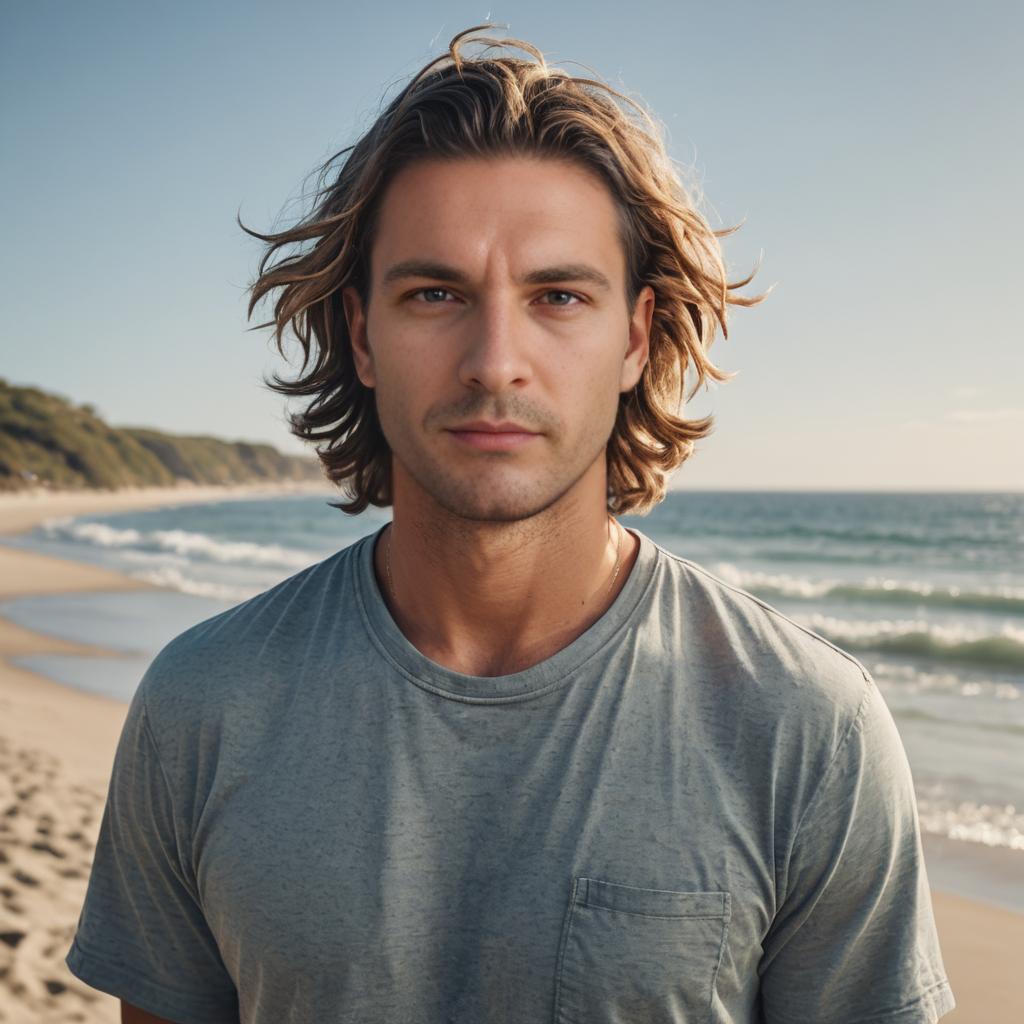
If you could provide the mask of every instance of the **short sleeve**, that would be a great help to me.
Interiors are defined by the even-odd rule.
[[[762,1011],[766,1024],[799,1024],[825,1020],[835,1024],[932,1024],[956,1006],[942,961],[925,867],[911,770],[893,718],[873,680],[866,676],[867,690],[856,715],[803,814],[782,877],[785,883],[778,910],[765,938],[759,968]]]
[[[73,974],[89,985],[163,1018],[190,1024],[220,1024],[238,1020],[237,994],[203,914],[190,866],[188,829],[175,815],[174,800],[157,751],[140,685],[133,699],[120,736],[86,896],[73,942],[65,962]]]

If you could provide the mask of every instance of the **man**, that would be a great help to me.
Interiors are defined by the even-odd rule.
[[[954,1007],[935,932],[909,767],[889,710],[860,662],[769,606],[617,523],[613,513],[649,508],[709,424],[676,417],[685,368],[724,380],[705,353],[729,303],[750,305],[726,282],[715,235],[687,200],[655,134],[611,100],[612,91],[553,71],[538,59],[466,57],[464,32],[409,84],[353,149],[308,222],[266,239],[272,248],[318,240],[261,272],[252,301],[278,287],[277,334],[290,322],[305,347],[304,378],[275,386],[313,399],[294,419],[295,433],[315,441],[330,477],[348,488],[347,511],[392,504],[392,523],[260,595],[177,636],[156,658],[139,685],[121,738],[86,903],[67,963],[81,979],[121,998],[126,1022],[638,1022],[931,1023]]]

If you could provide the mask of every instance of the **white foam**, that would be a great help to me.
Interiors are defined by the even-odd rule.
[[[118,529],[103,523],[78,523],[69,518],[47,520],[42,527],[49,536],[61,535],[88,542],[98,546],[111,548],[137,545],[141,542],[143,535],[135,529]]]
[[[155,569],[134,573],[134,577],[156,585],[173,589],[186,594],[231,602],[243,601],[259,593],[262,588],[244,588],[208,581],[197,580],[189,577],[173,566],[164,566]]]
[[[815,612],[804,620],[814,631],[827,633],[830,638],[856,642],[865,644],[876,641],[885,641],[911,636],[926,636],[938,644],[948,646],[1000,639],[1007,639],[1024,646],[1024,629],[1005,621],[997,631],[975,629],[962,624],[942,624],[919,619],[845,620]]]
[[[730,562],[717,562],[711,567],[711,571],[725,581],[742,589],[753,590],[770,591],[784,596],[805,599],[821,598],[841,582],[835,579],[815,581],[786,574],[773,574],[744,570]]]
[[[254,565],[301,569],[311,565],[318,557],[308,552],[290,549],[274,544],[266,545],[243,541],[220,541],[205,535],[182,530],[154,531],[146,536],[162,549],[187,556],[198,556],[221,563],[242,563]]]
[[[932,672],[913,665],[892,663],[880,660],[872,662],[871,671],[876,682],[883,686],[891,684],[904,694],[925,693],[954,694],[970,698],[984,698],[1013,701],[1021,699],[1024,693],[1020,687],[1008,682],[982,677],[967,679],[957,673],[940,671]]]
[[[987,600],[1024,603],[1024,589],[1005,585],[966,590],[956,585],[942,585],[934,583],[872,575],[859,581],[833,577],[819,580],[783,573],[776,574],[742,569],[730,562],[716,562],[710,570],[728,583],[749,591],[755,590],[794,599],[811,600],[823,598],[836,591],[840,591],[844,597],[915,594],[924,599],[938,596],[948,599],[946,603],[956,603],[956,598],[978,602]]]
[[[988,846],[1024,851],[1024,813],[1018,812],[1014,806],[1009,804],[1001,805],[980,804],[968,801],[955,802],[939,797],[918,799],[918,813],[922,830],[929,833],[943,835],[951,839],[982,844]]]
[[[252,542],[219,540],[208,535],[179,529],[141,532],[134,529],[118,529],[103,523],[79,522],[67,518],[45,522],[44,529],[51,536],[63,536],[105,548],[134,549],[138,552],[152,551],[172,553],[186,559],[199,559],[225,564],[238,564],[289,569],[302,569],[314,563],[319,556],[314,553],[289,548],[275,544],[261,544]]]

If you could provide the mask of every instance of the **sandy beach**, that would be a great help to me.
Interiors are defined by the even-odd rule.
[[[111,652],[35,633],[0,619],[0,1022],[118,1022],[118,1000],[88,988],[72,976],[63,962],[74,932],[84,894],[117,739],[127,710],[126,703],[74,690],[11,664],[10,658],[39,652],[105,656]],[[1024,1020],[1024,985],[1019,967],[1024,956],[1024,915],[940,891],[932,892],[945,964],[958,1006],[942,1020],[963,1024],[1004,1024]],[[22,532],[51,517],[154,507],[165,504],[220,500],[234,495],[310,491],[310,486],[198,487],[110,492],[0,495],[0,535]],[[33,594],[148,589],[149,585],[103,569],[0,546],[0,600]]]

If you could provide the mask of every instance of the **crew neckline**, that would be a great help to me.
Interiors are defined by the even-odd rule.
[[[622,588],[604,614],[570,643],[543,661],[518,672],[499,676],[478,676],[461,673],[433,661],[410,642],[394,620],[380,590],[374,568],[374,552],[376,544],[389,523],[356,542],[354,579],[358,605],[370,639],[389,663],[412,683],[441,697],[471,703],[504,703],[537,697],[563,684],[627,625],[650,586],[659,557],[660,548],[640,530],[628,529],[641,542],[636,559]]]

